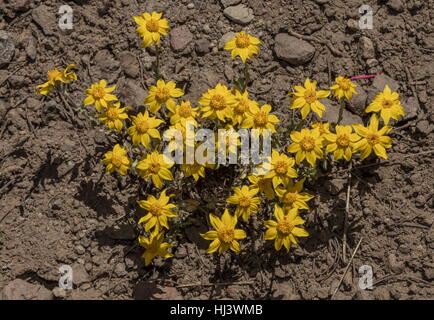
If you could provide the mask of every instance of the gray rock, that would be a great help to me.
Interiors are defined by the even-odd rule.
[[[336,195],[337,195],[346,187],[347,181],[346,179],[339,178],[335,178],[337,179],[327,180],[324,185],[324,186],[328,193],[335,196]]]
[[[228,32],[224,34],[219,41],[219,42],[218,46],[220,50],[223,49],[226,42],[236,37],[236,34],[233,32]]]
[[[375,50],[374,45],[371,39],[367,37],[363,36],[362,36],[359,41],[359,50],[362,57],[362,58],[367,59],[375,58]]]
[[[13,40],[9,33],[3,30],[0,30],[0,67],[2,67],[9,64],[11,61],[14,55],[15,51],[15,45]]]
[[[347,27],[349,31],[353,33],[358,31],[359,29],[359,25],[357,21],[353,19],[349,19],[347,22]]]
[[[115,267],[114,271],[117,276],[120,277],[125,276],[127,274],[126,267],[124,263],[118,263]]]
[[[20,279],[15,279],[7,284],[4,288],[2,292],[2,299],[5,300],[52,300],[53,296],[51,291],[40,285],[35,285]]]
[[[89,275],[83,265],[79,264],[74,264],[72,267],[72,280],[73,284],[78,285],[78,286],[84,283],[86,283],[90,281]]]
[[[338,119],[339,110],[339,106],[333,101],[329,99],[321,99],[321,102],[326,106],[326,110],[323,114],[322,120],[327,122],[331,122],[336,123]],[[343,111],[341,123],[339,124],[343,125],[362,124],[362,118],[359,116],[345,109]]]
[[[37,51],[37,40],[30,34],[27,39],[27,44],[25,48],[26,53],[28,58],[32,61],[33,61],[36,59]]]
[[[52,9],[44,5],[41,5],[36,8],[32,10],[32,17],[35,23],[40,26],[44,34],[48,36],[54,34],[54,31],[56,23],[56,19]]]
[[[304,64],[311,60],[315,53],[316,49],[309,43],[305,41],[289,35],[284,33],[276,34],[274,50],[278,58],[287,62],[295,66],[299,65]]]
[[[416,126],[417,131],[423,134],[427,135],[432,132],[433,128],[429,122],[428,120],[422,120],[418,122]]]
[[[122,51],[124,52],[119,53],[117,57],[120,63],[120,65],[122,69],[125,73],[126,74],[132,78],[137,78],[139,74],[139,69],[137,60],[134,54],[130,52],[126,51]]]
[[[204,38],[197,40],[196,43],[195,48],[196,46],[196,52],[201,55],[205,54],[210,52],[210,48],[211,44],[210,41]]]
[[[143,88],[142,86],[141,86],[131,79],[127,79],[121,93],[123,98],[125,102],[128,106],[136,107],[139,106],[144,105],[144,100],[146,96],[146,92]]]
[[[403,263],[399,263],[395,254],[391,253],[388,256],[388,265],[391,271],[395,273],[399,273],[402,272],[403,268]]]
[[[239,24],[246,25],[251,22],[254,18],[253,10],[249,8],[242,4],[238,4],[240,5],[226,7],[223,12],[226,17],[234,22]]]
[[[420,109],[420,106],[418,101],[417,98],[413,97],[408,98],[405,102],[402,102],[402,106],[404,107],[406,113],[403,117],[403,120],[408,120],[416,118]]]
[[[69,295],[70,291],[57,287],[56,287],[52,290],[53,296],[59,299],[66,299]]]
[[[170,40],[172,49],[176,52],[180,52],[184,50],[190,43],[193,39],[193,34],[191,33],[186,25],[182,25],[173,29],[170,33],[171,38]]]
[[[220,0],[221,4],[226,8],[227,7],[236,5],[240,3],[242,1],[240,0]]]
[[[397,12],[403,12],[404,10],[404,2],[403,4],[402,0],[390,0],[387,4],[391,9]]]
[[[354,109],[355,112],[360,115],[363,116],[365,112],[365,110],[367,106],[367,99],[368,95],[366,91],[360,86],[359,86],[354,89],[360,94],[354,95],[356,94],[353,95],[351,100],[351,104]]]

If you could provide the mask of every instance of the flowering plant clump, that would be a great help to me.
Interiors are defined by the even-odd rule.
[[[169,23],[160,13],[152,12],[132,17],[138,26],[136,31],[142,38],[142,47],[156,46],[155,84],[148,87],[148,94],[139,108],[125,106],[115,94],[116,84],[109,84],[102,78],[85,90],[84,106],[91,106],[101,124],[116,133],[119,142],[106,152],[102,161],[108,174],[131,175],[140,180],[146,191],[137,196],[137,204],[144,211],[137,223],[141,233],[137,241],[144,249],[145,264],[149,265],[155,257],[169,258],[174,255],[169,251],[178,243],[173,234],[186,214],[185,206],[193,207],[192,211],[207,208],[213,208],[201,216],[209,221],[210,231],[199,235],[211,242],[206,253],[240,252],[244,241],[251,233],[251,219],[259,219],[263,226],[263,240],[273,240],[275,250],[280,251],[283,247],[288,253],[293,245],[297,248],[299,239],[310,235],[303,226],[310,209],[314,195],[303,190],[311,184],[318,170],[328,170],[324,164],[360,161],[371,156],[387,159],[387,151],[392,145],[392,139],[387,135],[393,128],[387,124],[404,114],[398,95],[387,86],[366,109],[367,114],[373,112],[367,127],[360,123],[341,125],[342,113],[346,104],[350,104],[358,86],[348,78],[338,76],[329,90],[322,90],[316,80],[306,79],[302,85],[293,85],[289,108],[294,110],[290,127],[276,116],[270,104],[259,104],[249,89],[248,61],[259,53],[260,40],[242,31],[224,45],[224,49],[231,50],[231,58],[241,57],[245,73],[229,85],[219,83],[202,94],[197,102],[184,99],[186,92],[170,79],[163,79],[158,70],[158,56],[161,37],[168,35]],[[235,166],[243,172],[232,184],[232,193],[210,205],[194,205],[195,199],[181,199],[180,183],[196,184],[200,179],[207,179],[210,170],[229,170],[228,166]],[[57,69],[49,71],[47,83],[37,86],[37,91],[46,96],[52,89],[77,79],[77,75],[69,70],[75,67],[71,65],[62,71]],[[322,99],[329,97],[332,93],[341,105],[335,122],[324,122],[322,118],[327,109]],[[265,156],[246,160],[244,147],[255,146],[264,148]],[[207,140],[203,129],[213,129],[218,134]],[[253,141],[245,140],[246,134]],[[218,151],[218,162],[214,155]]]

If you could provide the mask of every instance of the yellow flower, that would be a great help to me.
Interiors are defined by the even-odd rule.
[[[198,101],[201,106],[202,117],[206,117],[212,119],[217,119],[224,122],[225,118],[229,116],[229,110],[236,104],[236,100],[231,92],[226,86],[219,83],[215,88],[211,89],[204,93]]]
[[[231,39],[227,41],[224,47],[225,50],[232,50],[231,53],[232,59],[239,55],[243,62],[244,63],[254,55],[259,53],[259,49],[257,45],[261,43],[259,39],[249,35],[246,32],[242,31],[236,34],[235,38]]]
[[[115,129],[119,131],[121,131],[123,127],[123,123],[122,120],[127,119],[128,119],[128,115],[124,112],[126,108],[120,108],[120,103],[113,103],[109,102],[107,105],[107,109],[100,115],[99,120],[103,122],[109,129]]]
[[[327,141],[325,138],[325,137],[329,132],[330,134],[330,123],[326,122],[323,123],[318,121],[314,121],[311,126],[314,130],[314,128],[318,128],[320,132],[322,138],[324,138],[323,141],[323,146],[325,146],[327,145]]]
[[[197,124],[196,120],[197,112],[198,108],[193,108],[191,105],[190,101],[182,101],[179,105],[173,106],[168,106],[168,108],[170,112],[169,114],[170,120],[171,125],[176,125],[174,124],[181,123],[185,128],[186,124],[186,121],[192,121],[196,126]]]
[[[150,147],[151,138],[161,139],[160,133],[157,128],[161,124],[165,122],[155,117],[150,117],[147,110],[144,114],[140,113],[136,116],[132,116],[132,125],[127,129],[128,134],[132,137],[132,141],[134,145],[141,144],[147,148],[151,148]]]
[[[258,206],[260,203],[260,198],[254,196],[259,192],[259,188],[250,189],[249,186],[242,186],[241,188],[233,187],[234,195],[230,196],[226,201],[227,203],[232,204],[236,204],[237,207],[234,214],[238,217],[242,216],[245,221],[247,221],[253,211],[255,214],[258,210]]]
[[[264,134],[265,130],[270,130],[272,134],[276,132],[275,124],[281,121],[274,115],[269,114],[271,111],[271,106],[265,103],[261,108],[256,105],[250,107],[248,112],[240,128],[248,128],[257,129],[260,135]]]
[[[184,150],[184,147],[185,143],[189,143],[192,146],[194,146],[194,140],[189,139],[191,140],[186,141],[186,128],[180,123],[182,122],[179,122],[174,125],[170,126],[168,130],[164,131],[163,136],[164,138],[168,140],[167,149],[170,152],[181,149]],[[173,133],[177,131],[179,132],[181,136],[177,139],[176,134]]]
[[[336,133],[329,133],[324,136],[328,143],[326,148],[326,152],[329,153],[333,152],[333,156],[335,160],[339,160],[340,158],[344,157],[345,160],[350,161],[352,156],[354,143],[361,139],[359,135],[353,132],[352,126],[344,126],[336,125]]]
[[[258,175],[252,174],[248,176],[248,179],[252,185],[250,186],[251,190],[256,188],[263,192],[264,192],[265,195],[267,199],[272,200],[275,198],[275,193],[272,184],[272,180],[271,178],[267,178],[266,179],[264,175]]]
[[[202,177],[203,179],[205,176],[205,171],[206,165],[204,164],[200,164],[196,162],[192,163],[194,164],[183,164],[181,165],[181,169],[185,174],[185,178],[192,176],[196,182],[197,181]]]
[[[36,86],[36,90],[38,94],[45,95],[49,95],[52,89],[61,82],[64,83],[69,83],[73,80],[77,80],[77,76],[75,72],[69,72],[69,70],[76,67],[75,64],[69,64],[62,72],[56,68],[47,72],[48,81],[41,85]]]
[[[315,166],[316,159],[323,157],[323,153],[322,149],[323,139],[318,128],[312,129],[308,129],[304,128],[300,131],[293,131],[290,135],[293,142],[288,148],[288,152],[292,153],[296,153],[295,160],[297,164],[301,163],[305,158],[311,166]]]
[[[148,211],[148,213],[138,221],[138,225],[139,224],[145,223],[145,231],[148,232],[151,228],[155,228],[154,232],[158,233],[163,227],[169,229],[167,218],[177,217],[178,215],[171,210],[176,208],[176,205],[169,203],[170,198],[174,196],[173,194],[169,195],[166,195],[166,190],[163,190],[160,195],[158,199],[152,195],[148,196],[147,200],[143,200],[137,201],[140,207]]]
[[[388,85],[386,85],[383,92],[377,94],[372,103],[366,108],[365,112],[369,113],[370,112],[380,112],[380,115],[384,122],[387,126],[391,118],[395,120],[399,120],[399,117],[405,114],[404,108],[401,105],[399,98],[399,94],[396,92],[392,92]]]
[[[144,179],[151,177],[153,183],[159,190],[163,185],[163,180],[173,180],[173,176],[170,170],[174,163],[170,161],[167,157],[162,154],[160,154],[156,151],[151,152],[153,153],[147,155],[146,158],[139,161],[136,167],[139,171],[141,177]]]
[[[275,240],[274,242],[275,250],[278,251],[284,246],[288,253],[290,248],[291,243],[298,246],[296,237],[305,237],[309,236],[308,231],[296,226],[303,224],[304,220],[298,215],[298,209],[291,209],[285,214],[282,208],[277,205],[275,205],[274,213],[276,220],[271,220],[265,221],[265,226],[269,229],[265,232],[264,239],[267,240]]]
[[[97,111],[101,112],[102,108],[107,108],[109,102],[118,100],[116,96],[110,93],[115,90],[116,86],[111,86],[113,87],[106,88],[107,84],[107,80],[100,80],[100,81],[92,84],[90,88],[86,89],[87,96],[84,101],[84,105],[94,104]]]
[[[176,98],[181,97],[184,93],[183,89],[176,88],[176,83],[172,81],[166,82],[162,80],[158,80],[156,86],[151,86],[149,89],[149,95],[145,99],[144,104],[150,107],[150,112],[154,114],[158,112],[164,103],[168,108],[173,108],[176,103],[172,98]]]
[[[140,245],[146,249],[142,257],[145,261],[145,266],[147,266],[151,263],[152,259],[158,256],[165,258],[170,258],[174,255],[167,251],[167,250],[173,246],[168,243],[164,243],[164,232],[159,233],[155,233],[151,234],[149,238],[143,236],[139,236],[138,240]]]
[[[143,13],[139,16],[133,16],[134,20],[139,27],[135,30],[143,39],[142,47],[152,46],[159,43],[161,35],[167,35],[169,28],[167,19],[162,18],[162,13],[153,12],[151,13]]]
[[[307,78],[304,83],[304,87],[300,86],[295,86],[294,88],[297,92],[292,92],[287,95],[294,95],[290,109],[296,109],[301,108],[302,119],[305,119],[311,110],[317,114],[321,119],[322,113],[326,108],[318,99],[327,98],[331,92],[322,90],[320,91],[316,91],[316,81],[311,82],[309,78]]]
[[[218,134],[216,144],[218,152],[224,152],[224,154],[235,153],[237,152],[238,148],[241,144],[240,135],[233,127],[228,125],[224,130],[218,130]]]
[[[240,229],[235,229],[237,222],[237,217],[230,215],[226,208],[221,219],[216,216],[212,214],[209,214],[210,223],[214,230],[209,231],[204,234],[199,234],[206,240],[210,240],[212,241],[209,247],[206,251],[206,253],[212,253],[218,251],[219,254],[225,253],[229,249],[235,252],[240,252],[240,246],[237,240],[246,238],[246,232]]]
[[[127,150],[123,148],[117,143],[112,150],[105,153],[105,157],[102,161],[106,166],[106,173],[110,174],[115,171],[122,175],[126,175],[131,163],[131,159],[127,155]]]
[[[358,94],[358,92],[354,89],[358,86],[352,82],[349,78],[345,78],[341,76],[338,76],[335,80],[336,84],[329,88],[334,91],[334,96],[340,99],[344,97],[348,100],[350,100],[351,99],[353,94]]]
[[[300,192],[303,190],[303,186],[305,178],[294,183],[291,179],[286,187],[287,188],[277,188],[276,193],[278,196],[280,201],[285,209],[293,209],[293,208],[309,210],[307,203],[310,200],[315,197],[305,192]]]
[[[377,156],[384,159],[388,158],[386,151],[387,148],[391,148],[392,144],[392,139],[384,135],[391,131],[393,127],[385,126],[378,130],[379,122],[378,118],[374,113],[371,117],[369,126],[365,127],[359,124],[353,125],[356,132],[358,134],[363,138],[355,143],[353,147],[353,152],[357,152],[360,151],[361,153],[360,157],[362,160],[366,158],[371,154],[373,149]]]
[[[236,102],[228,111],[228,116],[231,120],[233,125],[241,124],[239,125],[241,125],[245,118],[246,113],[249,111],[250,107],[254,107],[254,106],[258,107],[258,103],[255,101],[249,99],[247,90],[242,93],[241,94],[238,90],[234,90],[234,97],[236,101]]]
[[[274,188],[281,184],[287,185],[291,179],[289,178],[295,178],[298,176],[296,170],[292,167],[296,164],[293,158],[290,158],[286,155],[282,153],[280,154],[277,150],[273,149],[272,151],[270,171],[266,174],[265,178],[272,178],[272,183]]]

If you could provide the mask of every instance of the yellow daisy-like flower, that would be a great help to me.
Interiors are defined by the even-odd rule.
[[[155,257],[159,256],[163,258],[170,258],[174,256],[167,250],[172,247],[174,247],[170,244],[164,242],[164,232],[159,233],[152,233],[149,238],[143,236],[139,236],[138,240],[140,245],[145,248],[145,252],[143,253],[142,257],[145,261],[145,266],[148,266]]]
[[[249,107],[249,111],[246,115],[244,120],[241,125],[241,128],[248,128],[257,129],[260,135],[263,135],[265,132],[265,130],[270,130],[271,133],[276,133],[275,124],[281,121],[275,115],[269,114],[271,111],[271,106],[265,103],[262,107],[258,107],[257,105]]]
[[[103,122],[109,129],[115,129],[119,131],[121,131],[123,127],[123,121],[121,120],[128,119],[128,115],[125,112],[126,107],[122,108],[120,107],[120,103],[113,103],[109,102],[107,105],[107,109],[99,116],[99,120]]]
[[[320,99],[329,97],[330,91],[326,91],[322,90],[320,91],[316,91],[316,87],[317,83],[316,81],[311,82],[309,78],[307,78],[304,83],[304,87],[302,86],[295,86],[294,88],[297,92],[292,92],[287,95],[294,95],[290,109],[301,109],[302,119],[305,119],[311,110],[317,114],[321,119],[322,115],[322,112],[326,110],[326,107],[318,100]]]
[[[90,88],[86,89],[87,96],[84,101],[84,105],[94,104],[97,111],[101,112],[102,108],[107,108],[109,102],[113,101],[117,101],[119,99],[114,95],[109,93],[114,91],[117,85],[107,88],[107,80],[100,80],[100,81],[92,84]]]
[[[184,95],[184,91],[181,89],[176,87],[176,83],[172,81],[166,82],[162,80],[158,80],[156,86],[151,86],[149,89],[149,94],[144,101],[145,105],[150,106],[150,112],[154,114],[158,112],[164,103],[168,108],[173,108],[176,104],[173,98],[178,98]]]
[[[167,150],[170,152],[181,149],[182,150],[184,150],[184,147],[186,143],[191,144],[189,145],[194,146],[194,140],[186,140],[186,128],[180,123],[182,122],[179,122],[174,125],[169,127],[169,129],[164,132],[163,135],[164,139],[168,142],[167,146]],[[177,137],[177,134],[179,134],[179,137]]]
[[[146,158],[139,161],[136,167],[139,171],[140,176],[144,179],[151,178],[154,185],[159,189],[163,186],[163,181],[168,180],[172,181],[173,177],[172,173],[169,169],[175,164],[163,154],[158,153],[157,151],[153,151],[152,153],[147,155]]]
[[[353,127],[348,125],[346,126],[336,125],[336,133],[329,133],[324,136],[328,143],[326,148],[326,152],[329,153],[333,152],[333,156],[336,161],[343,157],[345,160],[350,161],[353,153],[353,144],[362,138],[357,133],[353,133]]]
[[[330,123],[326,122],[324,122],[314,121],[311,126],[314,130],[314,128],[318,128],[322,137],[324,138],[323,141],[323,146],[325,146],[327,145],[327,141],[325,138],[325,137],[329,132],[330,134]]]
[[[161,124],[165,122],[155,117],[150,117],[147,110],[144,114],[140,113],[136,116],[132,116],[132,125],[127,129],[128,134],[132,137],[132,141],[134,145],[141,144],[147,148],[151,148],[150,147],[151,138],[161,139],[160,133],[157,128]]]
[[[209,219],[212,226],[214,230],[209,231],[204,234],[199,234],[206,240],[210,240],[212,241],[209,247],[206,251],[206,253],[212,253],[218,251],[219,254],[225,253],[229,249],[235,252],[240,252],[240,246],[237,240],[246,238],[246,234],[244,230],[239,229],[235,229],[238,220],[236,215],[232,216],[226,208],[221,219],[216,216],[212,214],[209,214]]]
[[[205,176],[205,168],[208,167],[204,164],[200,164],[196,162],[192,164],[183,164],[181,165],[181,169],[184,173],[186,178],[192,176],[196,182],[197,181],[202,177],[203,179]]]
[[[187,121],[191,121],[194,125],[197,125],[196,118],[198,114],[197,110],[199,109],[197,108],[193,108],[191,105],[190,101],[183,101],[178,105],[172,106],[168,106],[170,121],[171,125],[176,125],[174,124],[180,123],[185,127]]]
[[[352,98],[353,94],[358,94],[358,92],[354,89],[358,86],[352,82],[349,78],[341,77],[343,76],[338,76],[335,80],[336,84],[329,88],[334,91],[334,96],[340,99],[345,97],[348,101]]]
[[[296,164],[301,163],[305,158],[310,165],[314,167],[317,159],[323,157],[322,144],[323,146],[323,138],[318,128],[312,129],[308,129],[304,128],[300,131],[295,131],[291,132],[290,136],[293,143],[289,146],[287,151],[291,153],[296,153],[295,158]]]
[[[379,122],[378,118],[374,113],[371,117],[369,127],[364,127],[363,125],[357,124],[353,125],[354,129],[358,135],[359,135],[363,138],[357,142],[353,146],[353,152],[361,152],[360,157],[362,160],[366,158],[371,154],[373,150],[377,156],[384,159],[388,159],[386,149],[391,148],[392,144],[392,139],[385,135],[392,130],[392,126],[385,126],[378,130]]]
[[[248,176],[248,179],[252,185],[249,187],[252,189],[259,189],[259,191],[264,192],[265,195],[268,200],[274,200],[275,196],[275,194],[272,183],[272,179],[271,178],[267,178],[263,175],[258,175],[252,174]]]
[[[240,93],[238,90],[234,90],[234,97],[236,101],[236,102],[233,106],[233,107],[228,110],[228,116],[231,120],[233,125],[237,125],[237,124],[241,125],[245,118],[247,112],[249,111],[250,107],[257,107],[259,106],[257,102],[249,99],[248,96],[248,90],[244,91],[244,93]]]
[[[311,200],[314,196],[306,192],[302,192],[305,178],[294,183],[291,179],[288,184],[284,189],[280,187],[275,189],[276,193],[278,196],[280,201],[285,209],[294,209],[292,208],[309,210],[309,206],[307,205],[307,201]]]
[[[241,188],[233,187],[234,195],[230,196],[226,201],[227,203],[232,204],[236,204],[237,207],[234,214],[238,217],[242,216],[245,221],[247,221],[253,211],[255,214],[258,210],[258,206],[262,200],[258,197],[255,197],[259,191],[259,188],[250,189],[249,186],[242,186]]]
[[[224,47],[225,50],[231,50],[231,55],[233,60],[238,55],[242,60],[244,64],[247,59],[251,59],[254,54],[258,54],[259,50],[258,46],[261,42],[259,39],[249,35],[246,32],[242,31],[236,34],[235,38],[231,39],[227,41]]]
[[[265,221],[265,226],[269,229],[265,232],[264,239],[267,240],[274,240],[275,251],[279,251],[283,245],[288,253],[291,245],[292,244],[298,246],[296,237],[305,237],[309,236],[307,231],[297,226],[302,224],[305,222],[298,214],[298,210],[294,208],[290,210],[285,214],[282,208],[277,205],[275,205],[274,215],[277,220],[271,220]]]
[[[236,153],[238,149],[238,146],[242,145],[241,144],[240,135],[233,127],[228,125],[224,130],[218,130],[218,135],[216,140],[217,140],[215,145],[216,145],[218,152],[224,152],[224,154]]]
[[[292,178],[296,178],[298,176],[296,170],[293,168],[295,164],[295,160],[282,153],[280,153],[274,149],[272,151],[270,171],[269,170],[268,174],[264,177],[272,179],[272,183],[274,188],[281,184],[287,185]]]
[[[215,88],[211,89],[204,93],[198,101],[201,106],[202,116],[203,118],[217,119],[224,122],[225,118],[229,116],[229,111],[236,103],[234,96],[231,92],[225,85],[218,83]]]
[[[159,199],[150,194],[146,200],[141,200],[137,201],[140,207],[148,211],[148,213],[138,221],[138,225],[139,224],[145,223],[145,231],[147,232],[155,227],[154,232],[158,233],[163,228],[169,229],[168,220],[166,219],[171,218],[179,216],[171,210],[178,208],[175,205],[169,202],[170,198],[174,196],[174,194],[166,195],[166,189],[161,192]]]
[[[132,16],[137,25],[139,26],[136,31],[143,39],[142,47],[146,47],[155,45],[159,43],[162,35],[167,35],[169,28],[167,19],[162,18],[162,13],[153,12],[151,13],[144,13],[139,16]]]
[[[373,112],[380,112],[380,116],[384,121],[385,125],[389,125],[388,124],[391,118],[395,120],[399,120],[399,117],[406,114],[402,106],[399,99],[399,94],[396,92],[392,92],[389,86],[387,84],[384,89],[381,93],[377,94],[372,103],[367,107],[365,111],[366,113]]]
[[[48,81],[41,85],[36,86],[36,92],[42,95],[49,95],[52,89],[57,86],[60,82],[63,83],[69,83],[74,80],[77,80],[77,74],[74,72],[68,70],[75,68],[75,64],[70,64],[62,71],[56,68],[47,72]]]
[[[104,158],[102,161],[106,166],[106,173],[110,174],[115,171],[122,175],[126,175],[131,163],[131,159],[127,155],[127,150],[123,148],[117,143],[112,150],[105,153]]]

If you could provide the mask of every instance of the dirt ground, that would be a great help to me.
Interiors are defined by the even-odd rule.
[[[28,299],[329,299],[338,285],[351,254],[362,237],[362,242],[334,299],[434,299],[434,293],[434,210],[434,120],[432,76],[434,72],[433,1],[281,0],[179,0],[105,0],[48,1],[3,0],[0,5],[0,57],[0,294],[5,299],[21,298]],[[178,243],[171,260],[157,259],[147,268],[141,259],[142,249],[135,243],[138,232],[136,222],[144,213],[136,203],[142,187],[135,179],[104,175],[103,154],[115,144],[117,137],[109,134],[82,114],[77,114],[72,122],[65,114],[63,102],[55,96],[46,98],[35,94],[35,86],[46,81],[46,72],[56,66],[64,68],[71,63],[77,64],[79,80],[70,85],[70,97],[78,105],[83,101],[85,89],[93,82],[103,78],[118,86],[116,92],[123,101],[137,109],[142,108],[146,85],[153,84],[151,65],[155,55],[149,50],[142,50],[132,16],[151,10],[161,11],[169,19],[172,34],[162,41],[161,71],[164,77],[175,81],[186,88],[186,99],[193,101],[217,82],[228,84],[241,65],[222,49],[225,33],[245,30],[262,40],[261,51],[251,64],[251,92],[258,102],[272,104],[284,125],[289,116],[287,92],[308,77],[317,80],[322,88],[327,88],[337,75],[352,76],[385,73],[374,79],[356,80],[363,89],[353,110],[345,113],[345,118],[362,120],[358,113],[386,83],[398,90],[408,113],[391,135],[394,142],[388,162],[357,169],[352,172],[347,257],[342,254],[343,221],[345,209],[347,172],[343,166],[334,167],[332,173],[307,187],[315,197],[305,226],[311,235],[289,254],[277,253],[261,238],[264,228],[255,216],[250,225],[245,226],[251,236],[242,245],[242,253],[217,256],[204,254],[208,243],[197,234],[208,230],[203,211],[194,211],[175,239]],[[229,169],[207,172],[207,179],[179,186],[178,199],[197,199],[204,208],[229,196],[233,172]],[[288,63],[276,55],[275,36],[281,33],[297,37],[313,46],[313,56],[304,63]],[[69,4],[73,10],[73,30],[61,31],[57,24],[59,6]],[[74,290],[58,289],[59,268],[62,264],[72,266],[74,273]],[[225,7],[241,3],[250,9],[244,25],[224,15]],[[373,7],[373,30],[360,30],[357,25],[360,16],[358,9],[363,3]],[[359,266],[372,266],[374,286],[369,290],[359,289]],[[218,287],[198,284],[227,283]]]

